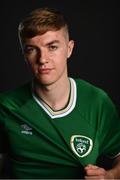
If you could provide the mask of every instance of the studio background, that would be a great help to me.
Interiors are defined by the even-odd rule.
[[[119,66],[119,55],[117,49],[117,44],[119,32],[118,28],[119,22],[120,9],[118,5],[117,1],[112,2],[100,0],[93,1],[79,0],[74,1],[50,0],[35,0],[9,1],[7,2],[2,0],[0,8],[0,30],[1,34],[0,39],[1,48],[0,55],[0,92],[8,90],[13,89],[25,83],[31,79],[31,74],[29,70],[26,65],[20,49],[17,31],[18,25],[19,23],[25,15],[35,8],[44,6],[53,7],[57,8],[64,13],[68,20],[70,26],[71,32],[71,38],[75,40],[75,46],[74,51],[72,57],[68,60],[69,74],[70,76],[84,79],[101,88],[105,90],[110,96],[116,105],[120,113],[120,86],[119,79],[120,75]]]

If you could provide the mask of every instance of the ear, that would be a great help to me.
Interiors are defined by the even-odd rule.
[[[72,40],[70,40],[68,44],[68,53],[67,57],[68,59],[71,55],[74,47],[74,41]]]

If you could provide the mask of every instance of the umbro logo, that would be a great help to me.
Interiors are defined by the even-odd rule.
[[[22,124],[21,127],[22,128],[21,132],[22,134],[26,134],[29,135],[27,134],[32,135],[32,128],[30,127],[26,124]]]

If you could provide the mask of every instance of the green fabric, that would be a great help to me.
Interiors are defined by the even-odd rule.
[[[31,84],[27,84],[23,87],[19,88],[14,91],[3,93],[0,96],[0,116],[1,132],[0,137],[2,137],[4,133],[1,131],[5,131],[7,135],[7,140],[3,142],[9,142],[9,148],[6,149],[6,144],[4,147],[0,146],[0,151],[9,151],[11,163],[11,167],[13,175],[13,178],[22,178],[20,179],[30,178],[34,179],[39,178],[81,178],[83,175],[83,167],[89,163],[95,164],[98,156],[102,154],[110,156],[114,156],[119,153],[120,147],[120,121],[117,114],[115,107],[106,93],[102,90],[82,80],[76,80],[77,92],[77,100],[76,105],[73,111],[69,114],[63,117],[52,119],[36,102],[32,97],[31,88]],[[90,138],[92,140],[93,144],[92,150],[84,157],[80,157],[72,150],[71,145],[71,137],[74,135],[78,135]],[[0,138],[0,145],[2,141],[2,138]],[[81,140],[79,137],[77,141]],[[77,148],[77,143],[75,145]]]

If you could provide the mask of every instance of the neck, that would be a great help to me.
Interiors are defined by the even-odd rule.
[[[37,96],[50,106],[53,110],[59,110],[65,107],[68,101],[70,92],[70,83],[68,77],[66,79],[57,81],[57,82],[51,85],[46,85],[48,86],[37,84],[35,82],[34,86],[34,90]]]

